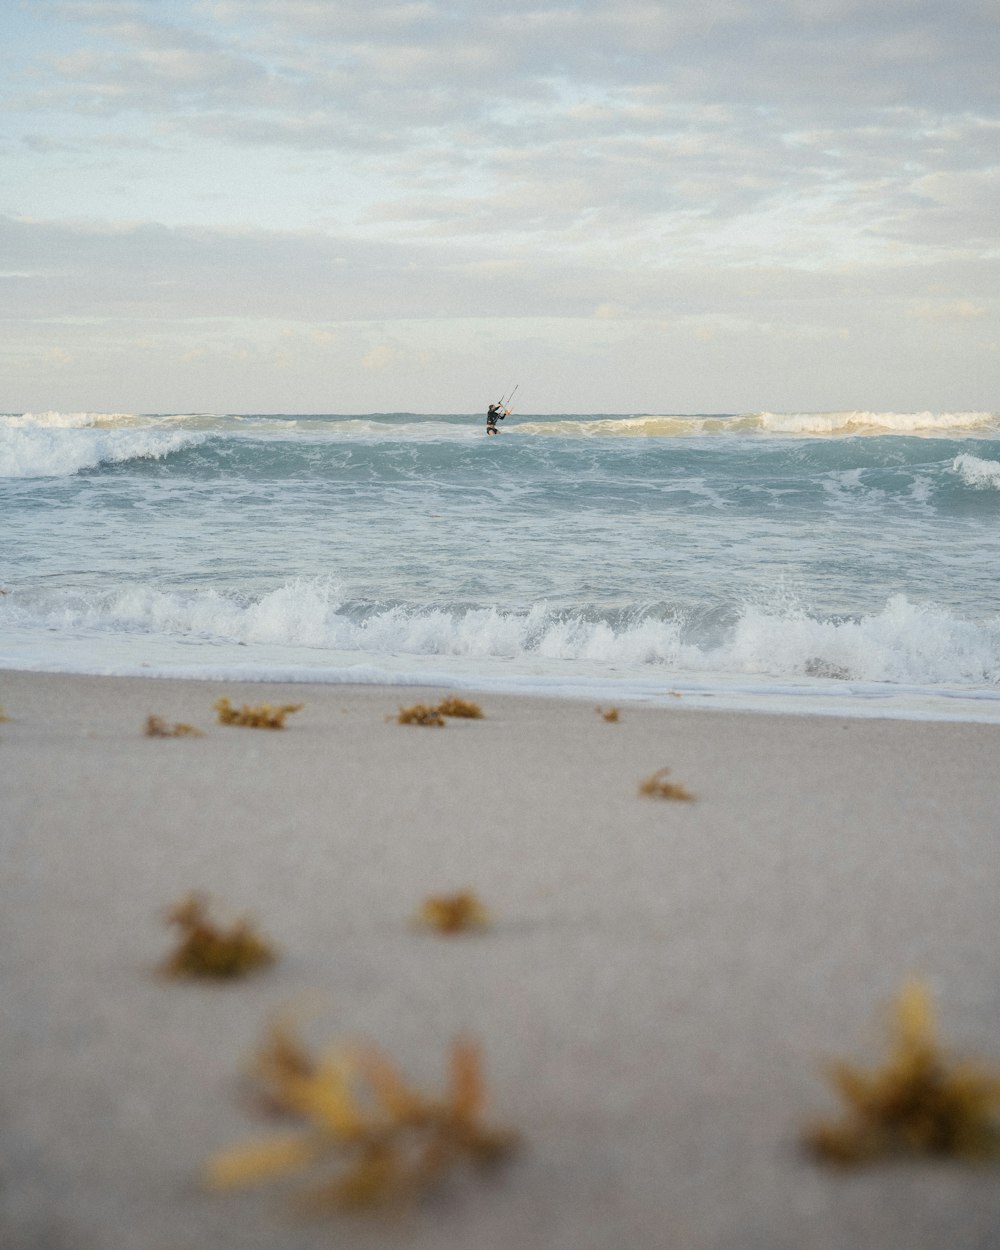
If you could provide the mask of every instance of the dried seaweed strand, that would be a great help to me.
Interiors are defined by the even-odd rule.
[[[892,1006],[889,1025],[890,1043],[888,1055],[881,1066],[867,1071],[845,1061],[831,1065],[830,1079],[845,1105],[840,1121],[824,1121],[809,1127],[804,1135],[804,1144],[820,1161],[847,1166],[858,1166],[889,1158],[945,1157],[976,1162],[1000,1158],[1000,1067],[951,1058],[940,1046],[929,990],[923,982],[913,979],[905,983]]]
[[[670,770],[667,766],[659,769],[640,783],[639,788],[640,795],[674,800],[691,801],[696,797],[682,785],[667,780]]]
[[[206,901],[200,894],[191,894],[174,906],[168,914],[168,923],[180,929],[181,935],[178,946],[160,966],[165,975],[180,978],[234,979],[267,966],[276,959],[275,951],[269,942],[256,932],[245,918],[238,919],[228,928],[222,928],[210,920]]]
[[[170,726],[160,717],[155,715],[148,715],[144,731],[146,736],[161,737],[203,736],[202,731],[195,727],[185,723],[176,723]]]
[[[481,708],[477,703],[456,697],[449,697],[441,701],[436,708],[440,716],[452,718],[482,719],[484,715]]]
[[[395,719],[400,725],[414,725],[440,727],[445,726],[445,720],[437,708],[418,703],[405,708],[401,706]]]
[[[450,697],[433,706],[418,703],[405,708],[400,707],[396,716],[385,719],[395,719],[397,723],[439,727],[445,725],[445,718],[483,719],[482,708],[476,703],[455,697]]]
[[[214,705],[220,724],[279,730],[284,728],[284,721],[287,716],[302,709],[304,703],[288,704],[277,707],[265,703],[256,706],[244,705],[238,709],[232,706],[228,698],[222,695]]]
[[[335,1169],[332,1178],[307,1188],[301,1196],[306,1207],[315,1212],[348,1207],[372,1207],[411,1201],[429,1193],[462,1161],[482,1169],[507,1158],[517,1143],[514,1133],[482,1123],[486,1095],[478,1046],[456,1041],[450,1056],[448,1087],[442,1097],[426,1096],[408,1085],[392,1062],[376,1048],[332,1050],[314,1059],[285,1024],[278,1024],[258,1052],[251,1073],[269,1107],[305,1122],[303,1132],[249,1142],[215,1155],[205,1167],[205,1182],[212,1189],[230,1189],[286,1175],[332,1159]]]
[[[417,918],[419,923],[443,933],[452,934],[485,928],[490,924],[490,916],[488,911],[473,891],[466,890],[451,895],[433,896],[426,899],[422,905]]]
[[[618,723],[620,719],[620,713],[618,707],[613,707],[606,710],[598,706],[595,710],[602,718],[605,722],[612,723]]]

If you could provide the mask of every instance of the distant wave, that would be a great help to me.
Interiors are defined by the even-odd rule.
[[[110,427],[124,425],[133,425],[145,419],[131,413],[65,412],[52,410],[38,413],[30,412],[0,415],[0,423],[10,428],[37,428],[70,429],[94,427]]]
[[[288,437],[291,429],[295,438],[321,441],[374,442],[461,442],[483,439],[485,423],[471,417],[465,422],[446,421],[429,416],[403,421],[380,420],[376,418],[352,417],[326,421],[286,422],[284,430],[267,430],[264,423],[257,422],[251,432],[256,435]]]
[[[861,411],[844,411],[825,413],[801,413],[779,414],[764,412],[757,414],[761,429],[774,433],[819,435],[828,434],[883,434],[888,433],[929,435],[942,434],[953,435],[956,431],[1000,430],[1000,414],[988,412],[918,412],[908,413]]]
[[[820,618],[789,602],[745,604],[722,637],[702,637],[681,618],[665,619],[639,613],[611,620],[557,612],[542,604],[522,612],[493,608],[439,609],[403,606],[365,607],[345,603],[335,584],[319,579],[293,581],[253,600],[211,590],[182,593],[138,584],[96,594],[52,590],[22,596],[12,590],[0,600],[0,623],[49,632],[56,647],[60,633],[115,636],[150,635],[190,642],[242,644],[250,648],[241,658],[252,667],[254,645],[265,645],[273,664],[275,648],[306,648],[361,655],[369,664],[400,656],[459,657],[481,661],[574,661],[582,672],[645,668],[690,672],[930,685],[953,683],[1000,686],[1000,617],[990,622],[962,621],[944,609],[914,604],[901,595],[893,596],[879,612],[855,618]]]
[[[952,467],[966,484],[976,489],[987,490],[1000,490],[1000,462],[984,459],[965,453],[956,457]]]
[[[208,414],[166,414],[146,417],[135,413],[47,412],[0,415],[0,477],[64,475],[108,461],[166,454],[197,442],[196,436],[218,435],[228,440],[296,444],[465,444],[483,441],[483,420],[476,414],[383,414],[327,416]],[[1000,436],[1000,414],[988,412],[894,412],[850,411],[819,413],[762,412],[727,415],[693,414],[511,416],[501,432],[516,439],[678,439],[700,437],[794,437],[835,440],[853,436],[981,437]],[[127,435],[135,436],[135,452],[128,451]]]
[[[741,433],[753,428],[754,419],[746,417],[716,417],[664,416],[603,417],[599,418],[569,417],[553,419],[528,419],[515,423],[511,428],[519,434],[571,438],[633,438],[678,437],[706,434]]]
[[[160,458],[204,441],[205,435],[194,431],[178,429],[175,421],[141,418],[131,414],[116,414],[47,412],[0,416],[0,478],[65,477],[107,463],[119,463],[135,459]]]
[[[858,411],[819,413],[775,413],[765,412],[728,416],[655,415],[623,417],[530,419],[514,425],[518,433],[541,436],[599,438],[674,437],[718,435],[772,434],[789,436],[834,437],[877,435],[955,436],[960,433],[1000,433],[1000,414],[988,412],[930,412],[908,413]]]

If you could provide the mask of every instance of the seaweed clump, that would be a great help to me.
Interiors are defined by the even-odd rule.
[[[147,719],[144,731],[146,736],[153,737],[203,736],[202,731],[197,728],[186,723],[176,723],[170,726],[160,717],[155,715],[150,715]]]
[[[444,727],[445,721],[438,708],[418,703],[405,708],[400,706],[396,719],[397,723],[404,725],[410,724],[415,725]]]
[[[640,783],[639,788],[640,795],[644,796],[687,801],[691,801],[696,797],[682,785],[668,780],[669,768],[664,767],[659,769]]]
[[[846,1105],[844,1117],[838,1122],[822,1122],[808,1129],[803,1138],[808,1149],[823,1161],[846,1166],[862,1165],[889,1158],[946,1157],[978,1162],[1000,1156],[1000,1071],[972,1061],[951,1059],[939,1046],[935,1018],[928,989],[922,981],[908,980],[890,1009],[890,1053],[881,1067],[867,1071],[845,1061],[832,1065],[830,1079]]]
[[[220,724],[234,725],[247,727],[273,729],[283,729],[285,717],[302,709],[304,704],[288,704],[277,707],[265,703],[256,706],[244,705],[238,709],[233,707],[227,697],[221,696],[214,705]]]
[[[595,709],[605,722],[612,723],[618,723],[620,719],[620,713],[618,707],[613,707],[606,710],[600,707]]]
[[[446,718],[482,719],[484,714],[479,704],[456,697],[450,697],[442,700],[438,705],[430,706],[419,703],[406,708],[400,707],[395,718],[398,724],[412,724],[428,726],[444,726]]]
[[[467,890],[450,895],[428,897],[422,905],[417,918],[419,923],[445,934],[452,934],[486,928],[490,922],[490,914],[474,892]]]
[[[246,918],[237,919],[229,928],[220,927],[209,918],[204,897],[192,893],[174,906],[168,916],[168,923],[181,929],[181,937],[177,947],[161,966],[161,971],[169,976],[180,978],[235,979],[274,963],[276,955],[270,943],[256,932]]]
[[[10,719],[5,713],[2,705],[0,705],[0,723],[8,723]]]
[[[452,718],[483,719],[482,709],[477,703],[456,697],[451,697],[441,700],[436,709],[441,716]]]
[[[411,1089],[390,1060],[374,1048],[332,1050],[318,1057],[312,1056],[287,1026],[276,1025],[256,1056],[251,1073],[266,1109],[304,1121],[303,1132],[240,1144],[215,1156],[206,1164],[205,1181],[211,1189],[229,1189],[281,1177],[332,1159],[336,1168],[331,1178],[309,1185],[300,1196],[307,1211],[320,1212],[345,1208],[369,1208],[410,1202],[430,1192],[461,1162],[483,1170],[504,1160],[517,1145],[514,1132],[482,1123],[486,1095],[478,1046],[468,1042],[455,1042],[450,1056],[448,1089],[438,1098]]]

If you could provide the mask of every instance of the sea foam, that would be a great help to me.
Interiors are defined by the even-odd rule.
[[[38,428],[71,429],[90,427],[107,427],[132,424],[142,420],[134,413],[65,412],[51,410],[43,412],[27,412],[19,414],[0,414],[0,423],[13,428]]]
[[[976,489],[985,490],[1000,490],[1000,462],[977,457],[968,453],[963,453],[955,458],[952,468],[961,478],[964,483]]]
[[[1000,428],[1000,418],[997,413],[980,411],[932,412],[928,411],[907,413],[852,410],[824,413],[782,413],[762,412],[756,415],[761,431],[773,433],[818,436],[829,435],[886,434],[931,436],[936,435],[953,436],[957,432]]]
[[[513,428],[521,435],[573,438],[663,438],[727,435],[756,435],[801,436],[813,438],[888,435],[955,437],[957,433],[978,434],[1000,433],[1000,414],[985,411],[925,412],[906,413],[848,410],[844,411],[785,413],[763,412],[725,416],[641,415],[625,417],[567,417],[521,420]]]
[[[131,414],[111,414],[47,412],[0,416],[0,478],[65,477],[107,463],[120,463],[134,459],[159,458],[205,441],[205,434],[176,428],[164,428],[164,423],[139,418]]]
[[[10,593],[0,600],[0,624],[58,631],[59,636],[104,636],[110,649],[121,635],[151,635],[176,641],[267,648],[272,660],[282,648],[351,654],[368,664],[393,655],[405,670],[405,656],[503,661],[508,669],[572,661],[576,670],[597,676],[619,671],[659,670],[666,681],[672,671],[909,684],[973,683],[1000,687],[1000,618],[978,622],[960,620],[946,610],[893,595],[879,612],[852,618],[820,618],[788,601],[746,604],[722,634],[711,639],[678,615],[674,620],[639,614],[625,619],[590,619],[539,604],[522,611],[475,607],[444,609],[402,605],[364,606],[345,602],[337,586],[322,579],[294,581],[252,599],[215,590],[169,591],[143,584],[88,595],[69,591]]]

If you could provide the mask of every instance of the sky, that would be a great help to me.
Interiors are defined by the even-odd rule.
[[[1000,2],[986,0],[403,0],[0,0],[4,32],[0,89],[0,411],[253,412],[476,412],[517,382],[525,412],[976,411],[1000,409]]]

